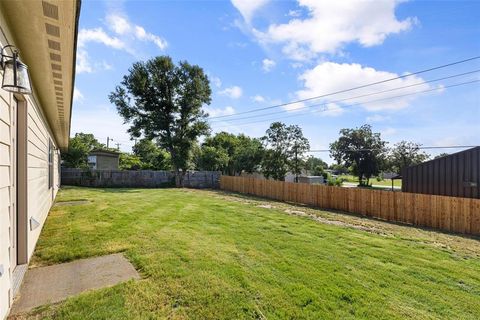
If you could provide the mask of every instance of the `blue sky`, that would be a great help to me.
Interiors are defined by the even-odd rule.
[[[480,79],[480,72],[435,82],[423,82],[480,69],[480,59],[362,89],[317,100],[312,103],[296,104],[243,115],[234,114],[296,100],[325,94],[480,55],[480,1],[335,1],[301,0],[297,1],[234,0],[230,1],[82,1],[78,44],[77,70],[71,132],[93,132],[101,142],[109,136],[125,151],[130,151],[132,144],[120,117],[108,100],[108,95],[120,81],[133,62],[159,55],[169,55],[176,61],[185,60],[202,67],[210,77],[212,89],[212,103],[206,109],[212,117],[227,116],[210,120],[213,132],[224,130],[258,137],[263,135],[273,119],[301,126],[313,149],[324,149],[337,138],[339,129],[357,127],[369,122],[391,144],[403,140],[415,141],[426,146],[455,145],[480,145],[480,82],[448,88],[450,86]],[[320,154],[321,158],[328,160],[328,154]]]

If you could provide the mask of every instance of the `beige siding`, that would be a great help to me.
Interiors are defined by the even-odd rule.
[[[48,163],[49,139],[55,145],[57,145],[49,126],[35,98],[26,97],[26,105],[28,109],[27,130],[27,206],[28,222],[32,217],[39,222],[41,226],[32,231],[28,225],[27,248],[29,260],[33,252],[37,241],[59,186],[58,168],[55,166],[60,164],[59,155],[55,152],[53,173],[54,177],[53,187],[49,189],[48,178],[49,170]],[[0,319],[4,319],[8,314],[13,299],[12,294],[12,261],[11,252],[13,255],[13,229],[12,218],[16,211],[13,201],[16,197],[15,174],[14,162],[15,156],[13,147],[16,128],[14,121],[15,114],[13,105],[14,101],[12,94],[0,89],[0,264],[4,269],[4,273],[0,278]],[[4,28],[0,28],[0,46],[6,42],[3,36]],[[4,26],[4,19],[0,11],[0,27]]]
[[[12,143],[12,139],[13,121],[11,113],[10,103],[11,99],[9,94],[0,89],[0,265],[3,266],[4,273],[0,278],[0,320],[5,317],[10,305],[11,297],[11,273],[10,258],[12,230],[10,218],[13,212],[12,201],[13,192],[12,179],[12,164],[13,160]]]
[[[28,113],[27,123],[28,127],[27,137],[28,141],[27,149],[28,179],[28,213],[29,219],[33,218],[43,226],[58,189],[58,183],[53,182],[53,187],[49,189],[49,168],[48,164],[49,154],[49,139],[55,145],[52,135],[45,120],[41,112],[32,99],[27,99]],[[32,255],[37,241],[41,231],[41,226],[34,230],[29,229],[28,242],[28,257]],[[54,166],[53,175],[57,171]]]

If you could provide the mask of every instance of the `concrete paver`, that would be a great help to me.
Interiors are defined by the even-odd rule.
[[[87,290],[97,289],[110,286],[132,279],[139,279],[140,276],[131,263],[121,254],[112,254],[105,256],[83,259],[67,263],[31,269],[27,271],[22,285],[11,310],[10,315],[14,315],[20,313],[28,311],[34,308],[45,304],[58,302],[63,300],[70,296],[76,295]]]

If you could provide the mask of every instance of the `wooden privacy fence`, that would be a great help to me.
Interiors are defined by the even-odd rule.
[[[221,176],[220,186],[222,190],[232,191],[272,199],[308,205],[321,208],[339,210],[369,217],[427,227],[448,231],[476,235],[480,235],[480,199],[463,198],[421,194],[353,188],[347,188],[299,183],[284,182],[242,177]]]

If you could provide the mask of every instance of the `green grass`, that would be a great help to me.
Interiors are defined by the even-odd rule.
[[[47,265],[116,252],[123,252],[141,273],[143,279],[81,294],[57,305],[43,307],[32,312],[27,317],[53,319],[338,319],[477,319],[480,312],[480,248],[477,240],[301,207],[232,195],[220,192],[178,189],[103,189],[67,188],[60,191],[58,200],[88,199],[90,203],[72,206],[57,206],[52,209],[37,246],[33,260],[35,266]],[[285,213],[286,208],[320,216],[329,223],[322,223],[309,218]],[[270,203],[274,208],[258,208],[259,204]]]
[[[383,186],[387,186],[391,187],[391,180],[383,180],[379,181],[374,177],[370,179],[370,184],[374,185]],[[340,175],[340,177],[345,179],[346,182],[357,183],[359,182],[358,177],[351,175]],[[403,186],[402,185],[402,181],[401,179],[397,179],[395,180],[394,181],[394,186],[399,187]]]

